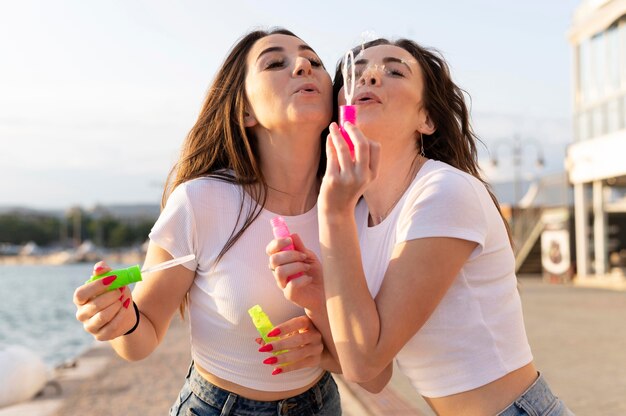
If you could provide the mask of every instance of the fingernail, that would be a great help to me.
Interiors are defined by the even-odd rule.
[[[124,295],[121,295],[118,300],[121,302],[124,297]]]
[[[272,375],[276,375],[281,373],[283,372],[282,368],[278,367],[280,368],[276,368],[272,373]]]
[[[130,303],[130,300],[132,299],[128,298],[127,298],[125,302],[124,300],[123,307],[127,309]]]
[[[273,350],[273,348],[272,344],[268,344],[264,345],[257,350],[260,352],[269,352]]]
[[[267,359],[263,360],[263,363],[266,364],[273,364],[277,363],[278,360],[277,357],[268,357]]]
[[[104,269],[104,267],[102,266],[98,266],[94,268],[94,271],[96,275],[103,271]]]
[[[117,289],[121,292],[119,293],[123,293],[125,288],[125,286],[123,286]]]
[[[117,277],[116,275],[112,275],[102,278],[102,284],[106,286],[110,285]]]
[[[255,341],[257,344],[261,345],[263,340],[261,339],[263,338],[256,338]]]
[[[275,337],[279,335],[280,335],[281,332],[279,328],[275,328],[266,335],[269,337]]]

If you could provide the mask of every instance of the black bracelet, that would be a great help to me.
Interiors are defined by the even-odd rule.
[[[124,334],[122,335],[128,335],[134,332],[138,326],[139,325],[140,317],[140,313],[138,308],[135,302],[133,300],[133,305],[136,317],[136,322],[132,328]]]

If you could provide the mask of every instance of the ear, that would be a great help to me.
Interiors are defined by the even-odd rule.
[[[258,123],[255,117],[249,110],[245,110],[244,115],[244,127],[248,128],[256,126]]]
[[[421,134],[431,135],[436,131],[436,127],[429,115],[426,115],[424,120],[420,123],[418,130]]]

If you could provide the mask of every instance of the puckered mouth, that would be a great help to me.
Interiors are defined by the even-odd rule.
[[[356,95],[353,101],[355,105],[356,104],[378,103],[382,103],[381,99],[375,94],[374,93],[370,91],[365,91],[367,92],[362,92]]]
[[[306,83],[297,87],[297,88],[293,93],[293,94],[302,93],[306,94],[309,93],[320,93],[319,88],[313,83]]]

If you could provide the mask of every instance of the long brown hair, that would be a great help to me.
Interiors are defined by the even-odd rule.
[[[416,143],[417,146],[422,146],[426,157],[444,162],[477,178],[483,183],[497,208],[504,222],[510,241],[512,241],[509,225],[502,214],[499,204],[489,185],[481,176],[477,152],[477,142],[482,143],[471,127],[469,110],[465,100],[465,95],[470,96],[452,81],[448,65],[440,52],[435,49],[422,47],[415,42],[408,39],[400,39],[393,41],[381,38],[366,43],[353,49],[355,57],[361,50],[380,45],[391,45],[399,47],[407,51],[414,57],[421,68],[424,80],[423,106],[436,127],[434,134],[422,136],[422,143]],[[337,120],[338,110],[338,94],[343,85],[340,60],[338,64],[333,84],[334,108],[333,118]]]
[[[244,190],[240,204],[236,224],[240,224],[240,219],[245,218],[240,228],[236,225],[217,257],[217,263],[237,241],[260,214],[267,200],[268,185],[260,167],[257,142],[251,132],[244,126],[244,118],[247,101],[245,87],[247,68],[246,62],[249,51],[258,40],[270,35],[279,34],[297,37],[294,33],[282,28],[274,28],[269,30],[255,30],[242,37],[233,47],[218,71],[208,91],[197,120],[184,141],[179,158],[168,175],[161,202],[162,209],[172,192],[180,184],[199,177],[210,177],[241,186]],[[318,174],[323,172],[325,159],[321,159]],[[249,203],[245,203],[245,193],[251,196]],[[184,313],[186,298],[181,307],[181,314]],[[325,152],[321,152],[321,158],[325,158]]]

